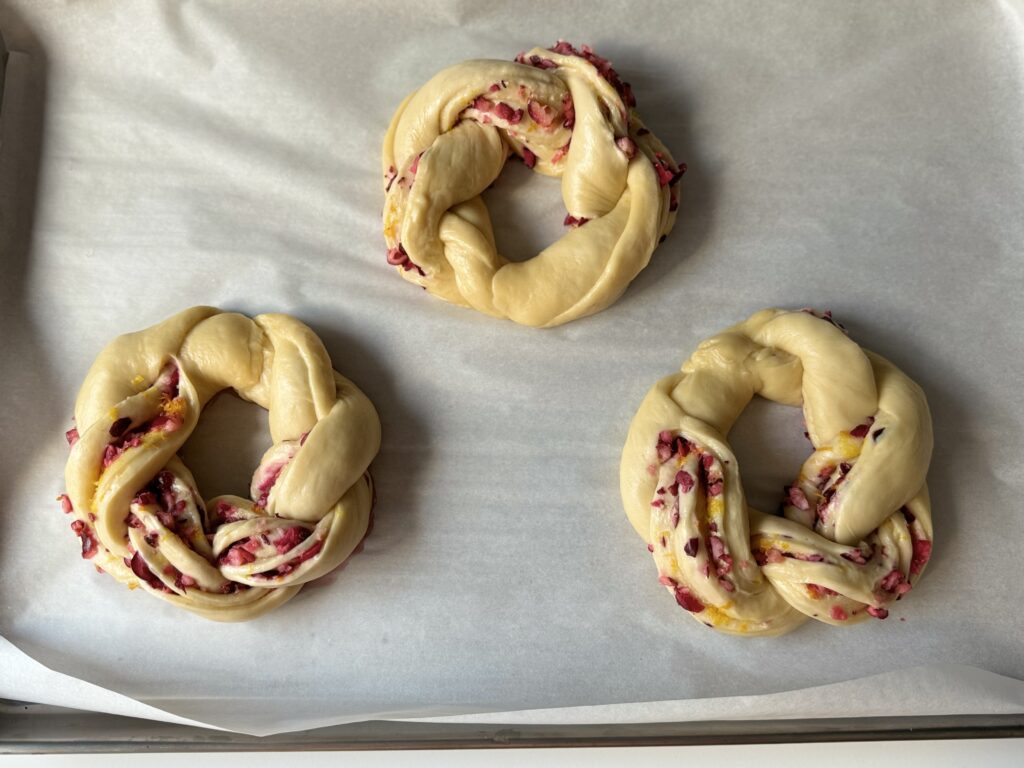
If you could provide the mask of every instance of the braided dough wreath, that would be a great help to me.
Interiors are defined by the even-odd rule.
[[[660,582],[673,593],[679,605],[708,626],[732,634],[777,635],[791,630],[810,617],[833,625],[853,624],[870,616],[884,620],[890,603],[909,591],[921,574],[932,552],[932,523],[925,477],[934,445],[930,415],[922,389],[887,360],[856,345],[828,314],[768,309],[703,342],[678,373],[662,379],[648,393],[632,422],[622,456],[619,485],[629,521],[645,540],[658,568]],[[725,436],[755,393],[775,402],[803,406],[807,434],[815,449],[792,486],[788,486],[780,517],[764,514],[746,505],[739,467]]]
[[[254,319],[208,307],[192,307],[152,327],[117,338],[101,352],[85,378],[75,406],[76,427],[66,433],[71,449],[65,472],[67,494],[60,497],[65,512],[75,516],[71,526],[82,542],[82,556],[132,589],[138,587],[173,604],[218,621],[245,621],[283,604],[308,582],[340,566],[358,547],[369,528],[373,493],[368,467],[380,446],[380,423],[373,405],[355,385],[333,370],[323,343],[305,324],[283,314],[260,315]],[[176,455],[197,424],[203,407],[219,392],[228,389],[268,410],[273,443],[253,475],[250,500],[226,494],[204,504],[190,471]]]
[[[475,59],[443,70],[401,103],[392,120],[383,145],[383,170],[386,195],[383,218],[389,261],[405,279],[452,303],[530,326],[550,328],[600,311],[614,303],[641,270],[674,224],[679,180],[684,170],[639,119],[632,91],[606,60],[584,45],[580,51],[561,40],[550,50],[537,48],[511,62]],[[540,174],[560,178],[570,231],[532,259],[512,264],[498,254],[488,213],[480,195],[498,177],[511,151]]]

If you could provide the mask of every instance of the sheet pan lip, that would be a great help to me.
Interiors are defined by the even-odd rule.
[[[1024,713],[996,715],[930,715],[926,716],[692,721],[633,724],[545,725],[459,724],[375,720],[260,737],[182,725],[0,699],[0,754],[84,754],[154,752],[256,752],[524,748],[547,748],[669,746],[960,739],[1024,738]]]

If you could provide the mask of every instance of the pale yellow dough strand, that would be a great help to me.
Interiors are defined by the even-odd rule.
[[[921,388],[884,358],[861,348],[826,314],[768,309],[704,341],[677,373],[660,380],[647,394],[631,424],[621,459],[620,484],[626,515],[653,555],[661,582],[694,618],[722,632],[747,635],[778,635],[794,629],[809,617],[840,627],[872,617],[886,618],[890,604],[911,590],[931,556],[932,528],[930,505],[925,479],[933,447],[931,417]],[[740,476],[740,468],[726,438],[732,426],[754,395],[803,408],[808,435],[815,449],[783,501],[783,516],[770,516],[748,507]]]
[[[209,307],[192,307],[150,328],[118,337],[101,352],[87,374],[77,399],[71,451],[65,473],[67,493],[61,500],[83,545],[83,555],[99,568],[133,589],[138,587],[177,606],[217,621],[247,621],[293,598],[302,585],[337,568],[358,548],[369,527],[373,496],[368,467],[380,447],[380,423],[373,405],[356,386],[334,370],[322,342],[307,326],[287,315],[269,314],[250,318]],[[207,402],[226,388],[269,411],[272,444],[254,474],[250,499],[225,495],[203,502],[190,471],[176,455],[194,429]]]
[[[383,143],[382,166],[386,196],[382,219],[389,260],[403,277],[446,301],[529,326],[552,327],[601,311],[614,303],[649,261],[656,246],[673,228],[678,202],[678,181],[683,170],[638,118],[631,91],[604,60],[585,47],[579,51],[561,41],[550,50],[538,48],[519,56],[516,62],[474,59],[445,69],[404,100],[395,113]],[[575,228],[526,263],[509,262],[498,253],[487,209],[479,195],[496,180],[511,153],[519,156],[539,173],[561,179],[563,200]]]

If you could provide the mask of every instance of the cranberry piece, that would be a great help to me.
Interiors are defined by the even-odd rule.
[[[390,249],[387,253],[387,261],[389,264],[397,266],[402,264],[409,258],[404,248],[400,243],[395,247]]]
[[[685,470],[680,470],[675,477],[676,482],[683,493],[688,493],[693,489],[695,482],[693,476]]]
[[[159,582],[159,579],[152,572],[147,565],[139,552],[135,552],[128,564],[135,575],[148,583],[155,581]]]
[[[301,553],[296,562],[300,563],[310,559],[317,555],[321,551],[323,544],[322,540],[318,540],[305,550],[305,551]]]
[[[898,585],[904,581],[904,577],[902,573],[899,569],[894,569],[880,581],[880,588],[889,592],[895,591]]]
[[[521,122],[524,113],[522,109],[515,109],[511,106],[503,102],[500,102],[494,105],[494,113],[498,118],[507,121],[511,126]]]
[[[725,548],[724,543],[721,538],[715,535],[711,535],[709,538],[709,542],[713,560],[719,560],[725,552]]]
[[[171,369],[166,386],[166,391],[172,398],[177,396],[178,394],[180,378],[180,371],[176,366]]]
[[[796,486],[791,486],[788,491],[788,497],[791,504],[800,510],[809,511],[811,507],[806,495],[803,490]]]
[[[807,583],[805,586],[814,599],[821,599],[824,597],[838,595],[835,591],[817,584],[811,583]]]
[[[90,559],[96,555],[98,551],[98,546],[91,529],[86,523],[80,520],[74,520],[71,524],[72,531],[81,539],[82,555],[83,559]]]
[[[698,613],[704,610],[704,606],[697,597],[692,594],[685,586],[676,586],[674,591],[676,600],[679,605],[686,610],[691,612]]]
[[[915,575],[919,575],[930,558],[932,550],[932,542],[927,540],[919,539],[913,542],[913,553],[910,568],[910,572]]]
[[[628,136],[618,137],[615,142],[617,147],[626,155],[627,159],[632,159],[635,155],[637,151],[636,144]]]
[[[653,165],[659,181],[659,186],[664,187],[669,185],[677,179],[677,173],[672,171],[662,160],[654,160]]]
[[[775,548],[771,548],[766,554],[766,562],[770,564],[776,564],[784,562],[784,557],[782,552]]]
[[[237,566],[247,564],[255,561],[255,555],[249,552],[239,545],[235,545],[229,549],[221,559],[226,564]]]
[[[282,530],[273,541],[274,546],[280,554],[287,552],[305,540],[311,534],[308,530],[300,526],[291,526]]]
[[[543,128],[550,128],[553,124],[557,114],[555,110],[543,103],[533,100],[528,100],[527,110],[531,118],[539,125]]]
[[[562,99],[562,111],[564,116],[563,125],[566,128],[570,129],[574,127],[575,117],[575,113],[573,100],[571,94],[567,92]]]

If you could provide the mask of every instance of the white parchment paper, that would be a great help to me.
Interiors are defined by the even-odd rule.
[[[578,4],[421,2],[416,4],[16,2],[0,12],[10,47],[27,51],[29,63],[5,96],[2,166],[4,249],[0,495],[0,634],[0,695],[79,705],[264,733],[371,717],[419,717],[530,710],[543,721],[680,717],[829,716],[883,712],[1004,712],[1024,709],[1020,582],[1022,410],[1020,396],[1024,222],[1024,50],[1018,3]],[[894,360],[926,388],[933,411],[937,443],[930,476],[937,542],[926,578],[889,618],[842,631],[811,624],[782,639],[754,640],[714,635],[686,616],[656,582],[654,565],[620,510],[616,467],[628,422],[650,384],[676,368],[701,339],[764,306],[830,308],[860,343]],[[201,302],[244,312],[281,311],[297,315],[321,334],[336,366],[365,390],[381,413],[385,441],[373,469],[379,493],[374,532],[345,570],[255,623],[219,626],[175,610],[92,571],[58,506],[73,397],[94,356],[109,339]],[[379,145],[393,108],[436,70],[468,57],[506,58],[560,38],[592,43],[633,84],[643,118],[688,166],[678,227],[619,303],[601,315],[549,331],[530,330],[445,305],[397,278],[385,264],[380,226]],[[260,410],[226,394],[213,403],[184,453],[205,495],[243,491],[268,438]],[[732,433],[750,499],[770,510],[806,453],[798,411],[757,403]],[[562,215],[556,183],[510,166],[488,196],[502,252],[525,259],[559,235]]]

